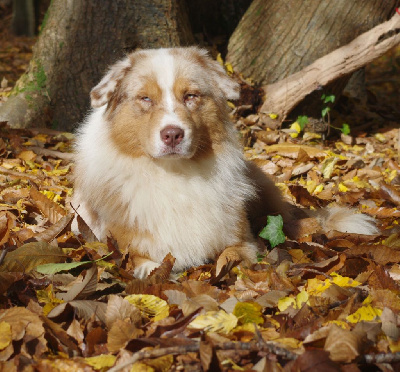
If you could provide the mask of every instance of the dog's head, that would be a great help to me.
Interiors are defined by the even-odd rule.
[[[94,108],[106,105],[105,116],[110,128],[111,137],[121,151],[130,156],[150,156],[154,158],[191,158],[204,155],[218,148],[226,135],[227,116],[226,99],[239,99],[239,85],[226,75],[219,63],[211,59],[204,50],[194,47],[137,51],[131,54],[123,60],[113,65],[97,86],[91,92],[91,103]]]

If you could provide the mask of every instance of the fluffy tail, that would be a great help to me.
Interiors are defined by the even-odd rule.
[[[378,234],[379,230],[376,226],[376,222],[373,217],[360,213],[355,213],[352,209],[341,207],[335,207],[331,208],[326,208],[313,211],[305,211],[309,216],[317,219],[322,228],[322,230],[326,232],[334,230],[346,233],[354,233],[368,235]]]

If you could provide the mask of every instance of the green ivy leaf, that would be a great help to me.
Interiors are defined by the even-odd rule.
[[[297,120],[296,120],[300,126],[301,130],[304,130],[305,125],[308,123],[308,117],[306,116],[298,116]]]
[[[322,99],[324,103],[334,103],[335,99],[335,95],[327,95],[323,94],[321,97],[321,99]]]
[[[322,116],[323,119],[326,115],[330,110],[330,109],[329,107],[325,107],[321,112]]]
[[[346,135],[350,134],[350,126],[347,124],[343,123],[341,130],[342,133]]]
[[[279,215],[277,216],[267,216],[267,224],[260,233],[259,236],[269,241],[272,248],[273,248],[279,244],[284,242],[286,238],[283,232],[283,218]]]

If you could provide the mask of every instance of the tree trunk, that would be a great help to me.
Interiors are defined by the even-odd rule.
[[[265,0],[254,0],[233,34],[229,42],[227,59],[236,70],[262,84],[270,84],[278,81],[300,70],[317,59],[348,43],[361,34],[388,19],[398,4],[400,0],[335,0],[293,0],[289,2],[285,1]]]
[[[139,48],[164,47],[190,44],[193,40],[183,0],[142,0],[138,1],[120,0],[106,1],[84,0],[53,0],[49,8],[27,72],[18,80],[12,96],[0,106],[0,121],[8,121],[12,127],[49,126],[60,130],[71,130],[79,123],[89,106],[89,92],[98,81],[108,66],[120,58],[127,52]]]

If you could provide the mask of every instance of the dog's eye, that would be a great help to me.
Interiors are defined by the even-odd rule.
[[[198,96],[197,94],[187,93],[189,94],[185,94],[184,99],[185,102],[189,102],[194,100],[199,97]]]
[[[151,98],[150,98],[146,96],[142,97],[141,98],[141,99],[143,102],[150,103],[152,102]]]

